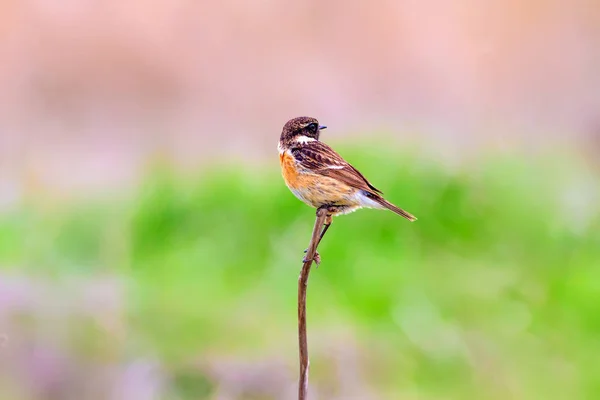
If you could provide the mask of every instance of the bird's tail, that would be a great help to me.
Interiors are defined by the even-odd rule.
[[[405,218],[411,222],[416,220],[417,218],[411,214],[389,202],[383,198],[378,196],[379,197],[372,198],[372,199],[385,208]]]

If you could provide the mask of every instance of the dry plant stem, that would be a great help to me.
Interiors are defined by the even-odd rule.
[[[315,257],[320,237],[321,230],[327,218],[328,211],[326,207],[318,209],[315,223],[310,243],[305,258],[298,282],[298,323],[300,372],[299,383],[298,399],[303,400],[307,399],[309,367],[309,360],[306,327],[306,297],[307,285],[311,266]]]

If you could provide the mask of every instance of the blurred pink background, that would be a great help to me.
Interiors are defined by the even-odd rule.
[[[257,2],[232,1],[217,3],[186,1],[27,1],[5,0],[0,5],[0,172],[2,204],[13,202],[33,188],[64,194],[76,194],[85,190],[129,184],[139,178],[148,155],[158,154],[186,167],[202,166],[207,159],[271,158],[281,127],[291,116],[315,115],[330,127],[329,137],[338,142],[347,134],[366,136],[381,133],[397,135],[401,141],[416,140],[444,149],[496,146],[545,145],[595,137],[600,129],[600,2],[594,1],[381,1],[374,5],[339,1]]]

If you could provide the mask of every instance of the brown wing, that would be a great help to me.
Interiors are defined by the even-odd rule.
[[[319,141],[314,141],[296,146],[291,150],[294,157],[299,163],[303,167],[313,172],[339,180],[350,186],[369,192],[383,194],[380,190],[376,188],[355,168],[347,162],[337,153],[330,147],[324,143]]]

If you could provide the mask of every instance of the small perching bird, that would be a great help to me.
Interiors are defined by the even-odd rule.
[[[326,207],[330,210],[321,238],[331,223],[331,217],[352,212],[362,207],[380,209],[387,209],[411,221],[417,220],[414,216],[384,199],[381,191],[373,186],[359,171],[346,161],[330,147],[319,140],[321,131],[327,127],[319,124],[317,119],[310,117],[297,117],[287,122],[284,126],[280,138],[278,147],[283,178],[288,187],[296,197],[308,205],[317,208]]]

